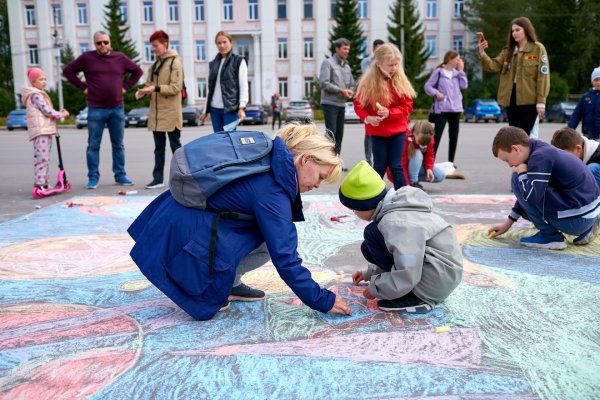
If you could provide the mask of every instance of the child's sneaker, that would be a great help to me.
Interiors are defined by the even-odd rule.
[[[583,233],[573,240],[573,244],[578,245],[585,245],[593,241],[600,232],[600,216],[598,216],[595,221],[594,225],[587,230],[587,231]]]
[[[265,292],[260,290],[251,288],[243,283],[232,288],[229,296],[229,300],[246,301],[257,301],[262,300],[265,296]]]
[[[564,250],[567,246],[564,237],[561,233],[558,233],[550,235],[544,235],[540,232],[534,234],[536,235],[521,238],[520,243],[524,246],[534,248],[548,249],[555,250]]]
[[[383,311],[395,311],[397,312],[402,311],[412,313],[425,313],[431,311],[432,307],[428,304],[419,298],[411,292],[410,292],[403,297],[391,300],[378,300],[378,308]]]

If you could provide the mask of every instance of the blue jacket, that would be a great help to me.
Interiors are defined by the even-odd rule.
[[[582,132],[590,139],[600,139],[600,91],[592,89],[582,95],[568,123],[569,128],[575,129],[582,120]]]
[[[576,156],[553,146],[540,140],[530,139],[530,153],[527,162],[528,171],[519,175],[519,182],[518,189],[525,201],[541,206],[545,217],[558,219],[597,214],[600,207],[600,191],[594,177],[587,166]],[[508,218],[515,221],[525,213],[517,200]]]
[[[176,202],[169,191],[164,192],[146,208],[127,230],[136,243],[130,254],[144,275],[159,289],[192,317],[199,320],[207,320],[213,317],[227,300],[234,280],[237,266],[243,258],[265,241],[273,263],[281,278],[306,305],[321,312],[327,312],[334,306],[335,294],[321,287],[313,280],[309,271],[302,264],[297,252],[297,233],[293,221],[304,221],[301,201],[297,186],[297,176],[292,154],[280,138],[275,138],[271,159],[271,171],[239,179],[228,184],[209,198],[208,205],[217,209],[238,211],[255,215],[256,221],[219,220],[213,279],[209,279],[208,258],[211,227],[215,214],[208,211],[185,207]]]

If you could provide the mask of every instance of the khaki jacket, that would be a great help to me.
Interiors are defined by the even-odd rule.
[[[513,83],[516,83],[516,105],[545,104],[550,88],[550,73],[547,53],[545,47],[539,42],[528,42],[523,50],[517,51],[514,55],[510,64],[505,63],[505,55],[509,48],[505,47],[496,58],[490,58],[486,53],[481,58],[481,64],[484,71],[500,74],[500,78],[498,90],[497,100],[500,105],[504,107],[509,106],[512,93]]]
[[[149,69],[146,84],[147,86],[154,85],[161,89],[152,93],[149,108],[148,127],[149,131],[170,132],[176,129],[182,130],[183,124],[182,109],[181,100],[181,92],[184,78],[182,65],[179,56],[175,50],[169,50],[159,58]]]

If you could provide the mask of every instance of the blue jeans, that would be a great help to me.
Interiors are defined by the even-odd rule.
[[[588,167],[592,173],[599,187],[600,187],[600,164],[598,163],[592,163],[588,164]]]
[[[539,231],[544,235],[554,235],[560,232],[575,236],[577,236],[588,230],[595,222],[595,218],[571,217],[573,218],[561,218],[551,217],[544,215],[544,203],[538,204],[529,203],[525,201],[518,189],[518,174],[513,174],[511,181],[512,190],[520,205],[525,211],[526,215],[523,215],[524,218],[532,222]]]
[[[335,141],[336,153],[339,155],[341,152],[341,148],[344,132],[344,125],[345,107],[326,104],[322,104],[323,113],[324,117],[326,130],[331,134]]]
[[[99,180],[100,175],[99,170],[99,154],[101,142],[105,126],[107,126],[109,131],[112,148],[112,157],[113,161],[112,168],[114,174],[115,180],[126,177],[125,164],[125,154],[123,141],[124,137],[124,124],[125,118],[124,107],[121,105],[116,107],[108,108],[88,107],[88,143],[86,155],[87,159],[88,177],[91,180]]]
[[[402,161],[405,137],[405,132],[387,137],[375,136],[371,136],[373,157],[373,168],[382,178],[386,172],[386,168],[389,167],[394,183],[394,188],[397,189],[406,185]]]
[[[414,156],[409,159],[408,166],[408,174],[410,182],[411,183],[422,181],[426,181],[427,175],[423,163],[423,153],[417,149]],[[433,182],[435,183],[443,181],[445,178],[445,172],[439,167],[434,165],[433,170],[434,178]]]
[[[225,112],[224,109],[211,107],[210,112],[211,117],[211,121],[213,128],[213,132],[220,132],[224,130],[224,126],[230,123],[235,121],[238,117],[238,112]]]

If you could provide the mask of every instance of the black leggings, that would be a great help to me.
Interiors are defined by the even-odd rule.
[[[507,108],[508,125],[522,128],[529,136],[535,124],[536,119],[538,115],[537,112],[537,108],[535,104],[523,105],[516,105],[516,86],[513,85],[510,104]]]
[[[437,152],[446,123],[448,121],[449,130],[449,135],[448,162],[454,162],[458,139],[460,113],[454,112],[443,112],[435,115],[435,135],[434,152],[437,158]]]

